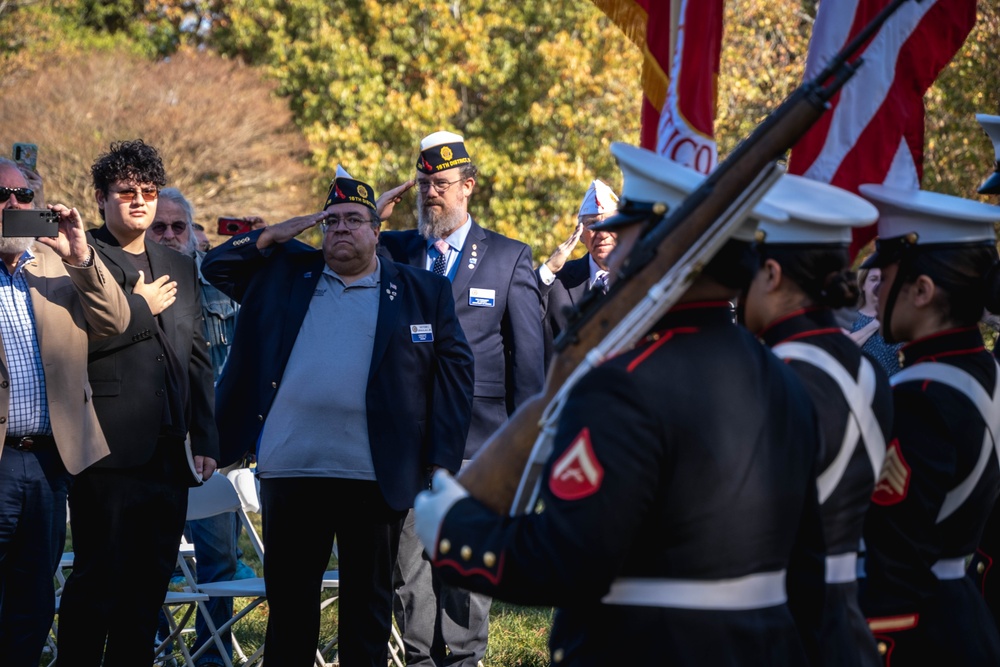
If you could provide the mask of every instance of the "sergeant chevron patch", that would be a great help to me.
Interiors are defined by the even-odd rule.
[[[604,471],[593,450],[591,444],[589,429],[584,427],[576,437],[571,445],[554,464],[549,481],[549,488],[553,495],[564,500],[578,500],[591,495],[599,490],[603,479]]]
[[[897,504],[906,498],[910,479],[910,468],[904,458],[900,449],[898,439],[894,439],[887,449],[881,472],[872,496],[872,502],[884,506]]]

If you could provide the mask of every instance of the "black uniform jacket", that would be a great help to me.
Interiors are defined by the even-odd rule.
[[[731,304],[712,302],[676,306],[634,350],[614,358],[588,373],[572,390],[560,418],[552,454],[543,472],[539,500],[532,514],[511,519],[495,515],[471,497],[457,502],[443,521],[435,564],[446,581],[514,602],[559,606],[550,640],[553,662],[574,665],[704,664],[747,665],[804,664],[806,658],[788,606],[780,604],[760,609],[711,611],[601,603],[613,581],[621,577],[713,581],[789,569],[789,592],[809,598],[804,604],[822,605],[822,548],[814,476],[818,438],[812,405],[794,374],[750,334],[735,325]]]
[[[470,418],[474,361],[458,320],[447,280],[431,273],[383,260],[380,266],[381,290],[371,364],[367,380],[366,401],[369,441],[377,482],[388,504],[396,510],[408,509],[420,488],[426,488],[428,467],[439,466],[453,471],[459,469]],[[295,240],[261,251],[255,246],[261,230],[236,237],[206,254],[201,273],[216,287],[241,304],[233,346],[217,388],[218,403],[217,418],[224,448],[222,464],[228,464],[256,450],[258,439],[281,382],[289,358],[325,264],[322,252]],[[411,330],[411,324],[431,324],[434,341],[417,343]],[[339,378],[331,378],[329,388],[303,387],[298,391],[335,391]]]
[[[876,418],[879,429],[875,442],[868,444],[877,460],[871,458],[859,433],[851,442],[844,442],[848,425],[851,421],[857,435],[860,430],[840,387],[830,374],[813,364],[802,360],[789,360],[788,364],[796,372],[812,399],[818,417],[821,439],[817,469],[823,477],[820,505],[827,556],[855,554],[861,541],[865,515],[871,503],[871,497],[884,456],[884,446],[889,440],[892,424],[892,397],[887,376],[879,364],[869,359],[875,378],[873,400],[867,404]],[[877,665],[880,661],[874,640],[859,606],[857,584],[855,580],[828,584],[823,620],[820,655],[824,666],[845,667],[853,665]],[[773,323],[759,335],[771,347],[793,342],[812,345],[829,354],[856,382],[860,382],[861,350],[838,325],[832,312],[824,307],[794,311]],[[843,469],[835,486],[827,479]],[[839,456],[848,456],[845,466]]]
[[[475,359],[475,386],[472,418],[464,455],[470,459],[517,407],[542,390],[545,376],[540,296],[532,263],[531,249],[525,244],[481,227],[473,220],[453,273],[452,291],[458,317]],[[415,230],[380,233],[380,255],[424,270],[427,256],[427,241]],[[472,290],[487,296],[478,299]]]
[[[877,638],[883,642],[889,665],[963,664],[970,665],[1000,664],[1000,640],[985,605],[969,578],[939,579],[931,569],[939,561],[962,559],[975,552],[988,515],[1000,491],[1000,469],[995,448],[991,446],[982,473],[967,499],[949,516],[939,517],[947,495],[970,476],[982,454],[986,426],[979,410],[961,391],[938,381],[908,381],[893,385],[895,413],[893,435],[864,529],[867,551],[867,580],[862,592],[862,607]],[[948,364],[966,371],[992,397],[997,382],[997,364],[985,348],[977,326],[946,331],[903,346],[903,370],[919,364]]]
[[[145,249],[154,277],[169,275],[177,284],[176,301],[157,317],[153,316],[144,298],[131,292],[139,274],[109,230],[103,226],[87,233],[113,279],[125,290],[131,312],[129,328],[123,334],[90,342],[88,371],[98,418],[112,453],[94,465],[103,468],[128,468],[144,464],[153,457],[161,431],[168,389],[166,346],[171,348],[180,373],[174,390],[183,402],[184,420],[193,453],[218,459],[219,441],[213,413],[214,401],[213,372],[204,338],[200,288],[195,260],[174,250],[147,240]],[[185,430],[181,428],[177,436],[183,441]]]

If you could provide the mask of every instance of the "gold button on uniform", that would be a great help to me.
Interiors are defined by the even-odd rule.
[[[545,509],[545,505],[543,500],[539,499],[536,504],[534,508],[534,513],[539,514],[543,513]]]
[[[564,658],[564,651],[561,647],[553,651],[552,658],[552,663],[560,663]]]
[[[471,559],[472,555],[472,549],[467,544],[461,548],[460,553],[462,559],[467,561]]]
[[[984,573],[986,568],[985,563],[981,562],[978,562],[976,568],[978,574],[982,574]]]
[[[877,647],[877,649],[880,655],[884,656],[885,655],[887,651],[887,647],[886,643],[882,642],[878,642]]]
[[[496,561],[496,557],[494,553],[488,551],[484,553],[483,558],[484,565],[489,568],[491,568],[495,565]]]
[[[451,545],[449,539],[442,539],[439,544],[439,553],[442,555],[446,554],[450,551]]]

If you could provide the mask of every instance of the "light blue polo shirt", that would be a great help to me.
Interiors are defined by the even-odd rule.
[[[374,272],[348,286],[329,267],[325,267],[316,287],[289,358],[272,407],[264,424],[258,452],[257,472],[262,478],[297,477],[321,477],[366,480],[376,480],[369,442],[365,394],[371,362],[379,307],[380,263]]]

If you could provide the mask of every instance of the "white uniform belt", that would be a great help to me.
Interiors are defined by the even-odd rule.
[[[613,582],[607,595],[602,598],[604,604],[707,610],[744,610],[765,608],[784,604],[787,600],[785,590],[785,569],[775,572],[757,573],[738,578],[721,580],[689,580],[649,578],[619,578]]]
[[[825,560],[825,580],[827,584],[836,584],[854,582],[857,578],[857,553],[851,552],[832,556],[827,556]]]
[[[943,559],[936,562],[932,565],[931,570],[939,580],[949,580],[960,579],[964,577],[966,573],[966,557],[959,557],[957,558]]]

